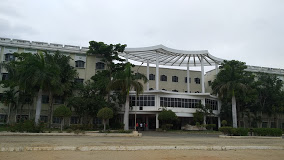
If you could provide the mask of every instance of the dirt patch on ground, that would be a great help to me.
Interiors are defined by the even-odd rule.
[[[153,151],[94,151],[90,152],[70,151],[36,151],[14,152],[0,152],[0,159],[11,160],[19,159],[20,160],[67,160],[95,160],[93,159],[100,160],[108,159],[115,160],[147,160],[151,159],[158,160],[216,160],[268,160],[283,160],[284,154],[283,150],[241,150],[233,151],[235,150],[225,151],[211,151],[189,150],[155,150]]]

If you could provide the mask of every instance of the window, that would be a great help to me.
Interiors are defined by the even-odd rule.
[[[57,104],[63,104],[63,98],[61,97],[55,97],[54,99],[54,103]]]
[[[205,105],[209,105],[212,110],[218,110],[218,101],[217,100],[205,99]]]
[[[153,74],[149,74],[149,80],[155,80],[155,75]]]
[[[200,79],[198,78],[196,78],[194,79],[196,84],[200,84]]]
[[[153,88],[149,88],[149,90],[155,90]]]
[[[8,80],[9,78],[8,73],[2,73],[2,80]]]
[[[93,124],[102,124],[102,123],[101,119],[97,118],[93,118]]]
[[[167,81],[167,76],[163,75],[161,75],[161,81]]]
[[[262,128],[268,128],[268,122],[262,122]]]
[[[70,120],[70,124],[80,124],[80,118],[76,116],[71,116]]]
[[[185,77],[185,83],[187,83],[187,77]],[[191,78],[189,78],[189,83],[191,83]]]
[[[24,115],[20,116],[22,115],[17,115],[16,118],[16,122],[19,123],[20,121],[24,121],[29,119],[29,116],[28,115]]]
[[[137,106],[155,106],[155,96],[153,95],[140,95],[142,96],[138,96],[137,99]],[[136,106],[135,102],[136,96],[131,95],[130,98],[130,105],[132,106]]]
[[[77,78],[73,80],[75,81],[74,82],[77,84],[83,84],[84,80],[84,79]]]
[[[60,124],[61,122],[61,118],[59,117],[53,117],[53,123],[56,124]]]
[[[7,115],[5,114],[0,114],[0,124],[3,124],[7,122]]]
[[[194,92],[197,93],[201,93],[198,91]]]
[[[166,89],[162,89],[164,91],[168,91]]]
[[[105,69],[105,64],[101,62],[97,62],[96,65],[96,69]]]
[[[42,116],[41,114],[40,119],[40,121],[46,123],[48,122],[48,116]]]
[[[172,76],[172,82],[178,82],[178,77],[176,76]]]
[[[277,128],[276,125],[276,123],[275,122],[271,122],[270,128]]]
[[[15,59],[14,55],[10,53],[6,54],[5,55],[5,61],[14,61]]]
[[[42,95],[42,103],[46,103],[44,104],[49,103],[49,96],[47,95]]]
[[[211,86],[212,82],[213,81],[208,81],[208,85]]]
[[[80,68],[84,68],[85,66],[85,62],[80,60],[76,61],[75,62],[75,67]]]
[[[162,107],[166,107],[183,108],[196,108],[196,105],[200,103],[202,101],[198,99],[190,99],[176,98],[160,97],[160,106]]]
[[[178,90],[172,90],[172,92],[178,92]]]

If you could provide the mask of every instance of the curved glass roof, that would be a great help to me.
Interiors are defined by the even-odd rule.
[[[156,54],[158,54],[159,58],[159,63],[160,65],[171,66],[187,66],[187,63],[189,63],[189,66],[201,66],[201,58],[202,56],[204,60],[203,62],[204,66],[211,66],[217,64],[219,64],[224,60],[213,56],[206,50],[187,51],[183,50],[178,50],[169,48],[162,45],[158,45],[156,46],[137,48],[126,48],[124,52],[123,53],[119,53],[119,55],[125,58],[126,58],[128,54],[128,59],[140,62],[147,63],[148,60],[150,64],[156,64]]]

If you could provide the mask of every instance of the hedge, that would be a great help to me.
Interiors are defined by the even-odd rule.
[[[254,135],[259,136],[282,136],[282,130],[278,128],[255,128],[250,130],[255,133],[254,134]],[[247,136],[249,131],[249,129],[245,128],[239,128],[225,127],[221,127],[220,126],[219,131],[226,135],[235,136]]]
[[[225,127],[220,127],[219,130],[220,131],[224,134],[226,135],[235,136],[247,136],[249,131],[250,130],[245,128],[241,128]]]
[[[282,130],[278,128],[254,128],[253,131],[255,135],[260,136],[282,136]]]

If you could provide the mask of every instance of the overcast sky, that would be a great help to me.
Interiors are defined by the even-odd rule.
[[[284,69],[284,0],[278,0],[169,0],[101,0],[0,0],[0,37],[30,40],[31,41],[37,41],[84,46],[88,47],[88,42],[92,40],[115,44],[118,43],[126,44],[130,47],[144,47],[162,44],[170,48],[185,50],[208,50],[213,55],[220,58],[231,60],[233,59],[246,62],[249,65],[278,68]]]

